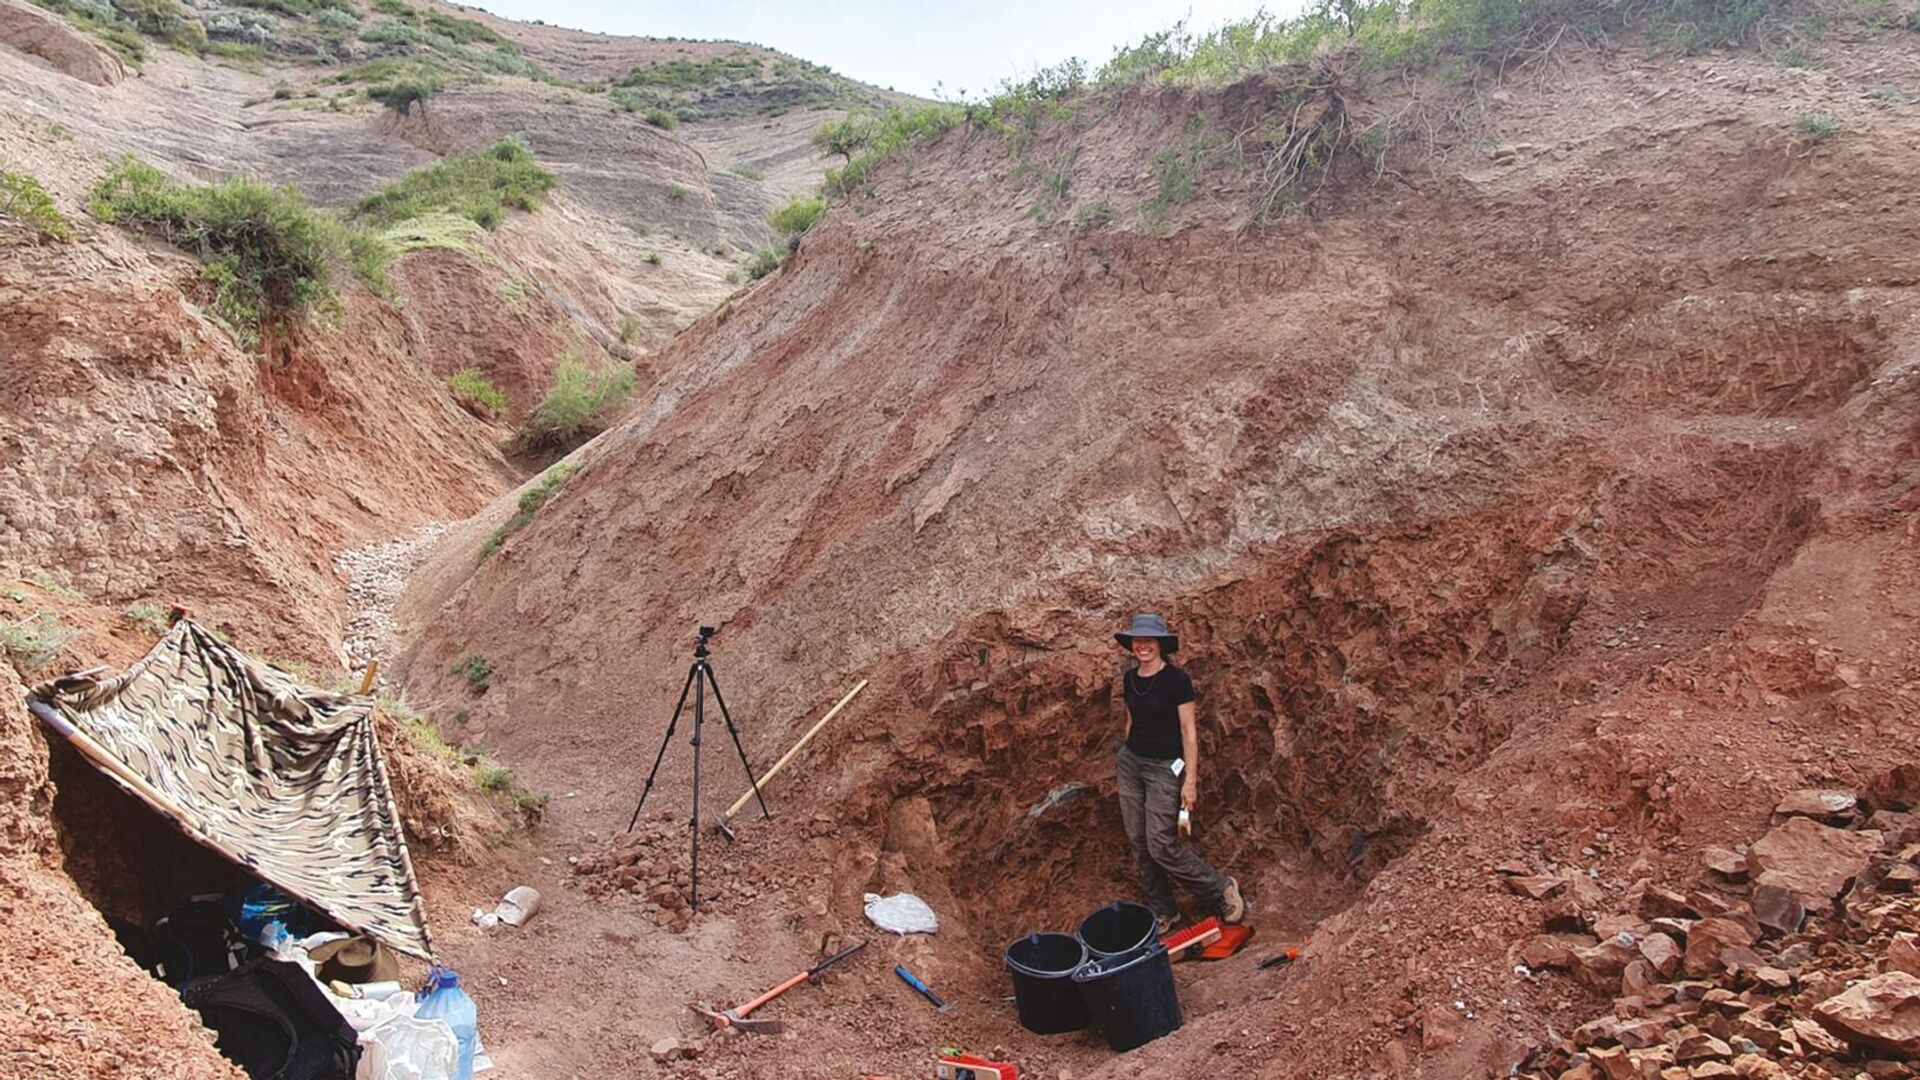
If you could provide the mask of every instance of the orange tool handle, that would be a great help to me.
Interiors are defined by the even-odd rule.
[[[784,993],[806,981],[808,973],[802,971],[773,989],[732,1011],[739,1017],[744,1018],[752,1012],[770,1002]]]

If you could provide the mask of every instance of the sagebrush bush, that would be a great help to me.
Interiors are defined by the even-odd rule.
[[[679,122],[674,113],[662,108],[656,107],[647,110],[644,114],[645,121],[651,125],[666,130],[672,130],[676,128]]]
[[[782,251],[769,247],[758,252],[747,270],[750,280],[758,280],[779,269],[783,261]]]
[[[129,154],[102,178],[92,191],[91,210],[99,219],[151,232],[196,255],[215,292],[212,309],[245,344],[257,344],[263,325],[299,323],[317,309],[330,309],[337,303],[332,278],[334,266],[344,264],[368,284],[385,291],[384,267],[391,251],[378,238],[349,230],[328,213],[312,208],[294,188],[273,186],[242,176],[211,185],[179,185],[151,166]]]
[[[355,218],[379,227],[392,227],[406,221],[437,213],[457,214],[489,229],[499,226],[507,209],[536,211],[556,182],[554,175],[543,168],[524,144],[514,140],[504,140],[484,149],[448,158],[408,174],[362,199],[352,212]]]
[[[817,196],[794,195],[788,202],[771,213],[769,220],[775,229],[794,235],[802,234],[809,230],[826,210],[826,200]]]
[[[575,352],[567,352],[561,357],[552,386],[546,396],[528,417],[520,433],[520,442],[529,449],[573,448],[603,430],[613,414],[631,398],[636,383],[633,368],[622,365],[607,371],[596,371]]]

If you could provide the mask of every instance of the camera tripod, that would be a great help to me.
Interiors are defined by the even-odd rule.
[[[633,830],[654,784],[668,746],[674,735],[690,690],[694,696],[692,745],[693,751],[691,841],[690,908],[696,914],[698,909],[699,858],[700,758],[706,689],[710,686],[763,814],[767,820],[771,817],[744,749],[737,729],[731,718],[709,660],[708,643],[717,630],[713,626],[700,626],[698,632],[699,637],[687,677],[639,801],[629,823],[628,832]]]

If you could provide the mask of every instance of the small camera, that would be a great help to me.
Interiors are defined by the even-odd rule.
[[[698,629],[698,634],[701,639],[709,639],[717,633],[717,627],[705,625],[701,625]]]

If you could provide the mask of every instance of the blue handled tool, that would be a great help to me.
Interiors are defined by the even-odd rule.
[[[952,1012],[953,1005],[945,1001],[903,965],[896,965],[894,969],[895,974],[910,987],[931,1002],[940,1013]]]

